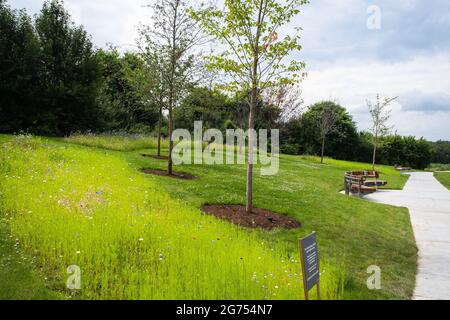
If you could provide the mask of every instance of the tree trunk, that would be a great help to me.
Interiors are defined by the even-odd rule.
[[[264,1],[261,0],[259,6],[259,7],[256,36],[255,37],[253,50],[253,63],[251,72],[252,86],[250,102],[249,123],[249,139],[248,156],[247,181],[247,198],[246,209],[247,213],[252,213],[253,209],[253,145],[255,137],[253,136],[254,122],[255,115],[258,97],[259,76],[258,72],[259,62],[259,54],[261,31],[261,26],[263,19],[263,9]]]
[[[374,145],[373,159],[373,163],[372,170],[375,171],[376,156],[377,148],[377,142],[375,142]]]
[[[255,111],[256,107],[257,95],[257,87],[252,90],[251,96],[249,117],[248,132],[249,133],[248,140],[248,157],[247,180],[247,194],[246,209],[247,213],[252,213],[253,209],[253,150],[253,146],[255,137],[253,136],[254,122]]]
[[[169,149],[168,168],[168,174],[171,175],[173,174],[173,162],[172,155],[173,147],[174,145],[172,136],[173,130],[173,118],[172,107],[170,107],[169,110]]]
[[[325,163],[324,162],[324,158],[325,144],[325,135],[322,140],[322,144],[321,157],[321,164]]]
[[[162,107],[160,107],[159,110],[158,130],[158,134],[157,151],[157,156],[160,157],[161,155],[161,136],[162,118]]]
[[[173,174],[173,162],[172,153],[174,144],[172,135],[174,127],[173,122],[173,110],[175,98],[175,83],[174,85],[175,77],[175,70],[177,61],[176,56],[176,49],[177,45],[176,36],[177,30],[178,8],[179,2],[176,3],[173,21],[172,38],[171,66],[171,71],[169,85],[169,146],[168,169],[168,174],[171,175]]]

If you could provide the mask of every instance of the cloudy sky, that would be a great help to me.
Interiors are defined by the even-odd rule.
[[[303,84],[305,101],[308,105],[318,100],[332,99],[347,107],[362,130],[370,125],[365,99],[373,99],[377,93],[390,97],[399,96],[399,103],[392,106],[393,111],[392,124],[400,134],[427,138],[431,140],[450,139],[450,1],[446,0],[312,0],[292,24],[303,28],[303,50],[293,58],[306,61],[309,76]],[[65,0],[66,6],[76,22],[84,25],[98,47],[104,47],[109,43],[132,50],[139,22],[149,23],[151,11],[143,6],[152,0]],[[26,8],[32,15],[40,10],[43,0],[9,0],[10,5],[17,8]]]

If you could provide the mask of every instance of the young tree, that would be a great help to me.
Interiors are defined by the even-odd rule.
[[[154,79],[153,87],[152,85],[154,96],[155,98],[156,96],[159,113],[158,111],[158,120],[157,143],[157,156],[160,157],[161,155],[161,146],[162,132],[163,110],[165,109],[166,103],[165,96],[166,98],[166,87],[164,79],[164,67],[162,59],[159,58],[161,57],[156,50],[153,56],[151,67],[153,71]]]
[[[163,78],[161,83],[164,84],[164,92],[167,92],[165,100],[168,112],[169,130],[169,151],[168,174],[173,174],[173,166],[172,153],[174,144],[172,137],[172,133],[174,129],[173,110],[181,101],[194,77],[196,71],[195,54],[193,50],[196,46],[201,45],[204,39],[199,23],[190,16],[188,2],[183,0],[158,0],[151,6],[154,11],[153,20],[154,23],[152,27],[144,27],[140,32],[145,34],[144,40],[147,42],[147,47],[159,54],[159,58],[162,59],[162,72]]]
[[[152,39],[152,32],[148,32],[149,28],[144,26],[140,31],[140,37],[138,41],[138,47],[143,55],[146,59],[150,73],[150,79],[149,86],[150,98],[158,108],[157,151],[157,157],[161,156],[162,123],[163,121],[163,111],[167,109],[167,95],[168,97],[166,78],[165,76],[168,69],[167,65],[167,60],[164,56],[165,52],[163,47],[154,43]]]
[[[324,103],[322,110],[321,115],[318,122],[319,132],[319,136],[321,143],[321,164],[325,163],[324,162],[325,146],[326,138],[335,128],[338,122],[338,115],[334,107],[334,104],[328,104]]]
[[[275,0],[225,0],[225,9],[210,8],[192,13],[194,18],[200,22],[207,32],[216,38],[226,49],[220,54],[209,56],[210,69],[223,71],[231,78],[225,88],[231,91],[248,92],[247,99],[249,110],[248,123],[249,135],[248,140],[249,144],[247,178],[247,212],[251,213],[253,209],[253,147],[255,139],[252,132],[255,122],[255,114],[263,91],[268,88],[275,87],[281,84],[294,84],[302,78],[301,71],[304,67],[304,63],[293,60],[284,62],[291,52],[301,50],[299,33],[301,29],[296,27],[294,36],[288,35],[280,39],[278,33],[279,29],[287,24],[299,13],[300,6],[309,2],[305,0],[291,0],[287,1]]]
[[[372,126],[369,132],[372,134],[373,154],[373,170],[375,170],[376,156],[377,150],[380,145],[380,141],[384,136],[388,135],[392,128],[392,127],[387,124],[391,116],[391,110],[388,109],[392,102],[396,100],[399,97],[391,98],[385,98],[382,102],[379,94],[377,94],[375,104],[368,100],[367,99],[367,104],[372,120]]]

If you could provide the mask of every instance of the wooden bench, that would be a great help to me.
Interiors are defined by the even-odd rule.
[[[364,184],[365,186],[370,187],[375,187],[377,188],[380,187],[388,185],[386,181],[378,180],[366,180]]]
[[[346,195],[357,194],[361,197],[375,192],[378,190],[378,187],[385,186],[387,182],[379,180],[379,173],[375,171],[354,171],[345,173],[344,182],[344,189]]]

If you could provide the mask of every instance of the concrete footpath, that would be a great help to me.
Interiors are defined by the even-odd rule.
[[[419,265],[414,299],[421,300],[431,299],[436,300],[450,300],[450,191],[438,182],[431,173],[410,173],[411,177],[402,191],[382,191],[366,196],[365,199],[376,202],[409,208],[409,210],[419,252]]]

